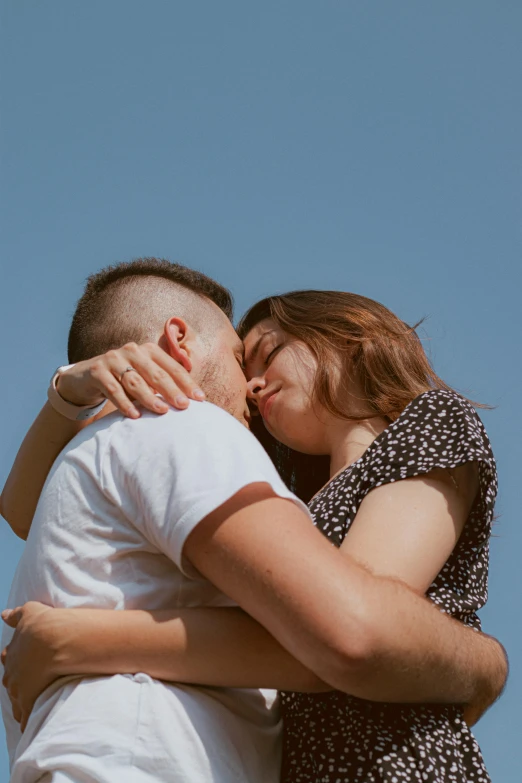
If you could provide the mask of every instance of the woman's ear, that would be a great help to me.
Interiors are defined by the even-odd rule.
[[[190,373],[192,366],[188,344],[189,328],[185,321],[178,317],[171,317],[165,324],[163,336],[166,344],[167,351],[173,359],[180,363]]]

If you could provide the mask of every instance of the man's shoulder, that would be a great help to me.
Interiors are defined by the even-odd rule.
[[[195,460],[203,473],[211,467],[224,460],[233,465],[238,458],[259,468],[271,463],[264,449],[248,429],[227,412],[212,403],[191,401],[187,409],[181,410],[171,408],[162,416],[144,410],[139,419],[130,419],[117,412],[111,413],[87,427],[73,439],[60,456],[55,465],[60,472],[72,466],[75,471],[82,464],[93,474],[108,476],[117,472],[157,470],[159,464],[170,470],[178,470],[183,466],[194,465]]]
[[[139,419],[132,419],[123,415],[119,411],[115,411],[99,419],[81,431],[80,435],[91,435],[98,434],[102,436],[109,436],[120,430],[142,430],[166,428],[170,429],[191,426],[200,427],[208,422],[219,423],[223,426],[237,428],[247,431],[233,416],[213,403],[207,402],[191,401],[188,407],[182,410],[170,407],[165,414],[156,414],[142,408]]]
[[[182,410],[171,408],[164,415],[158,415],[144,410],[140,418],[136,420],[125,419],[125,425],[130,428],[135,424],[144,429],[159,429],[180,430],[191,429],[195,431],[204,431],[208,428],[222,428],[240,433],[244,433],[252,437],[246,428],[239,423],[231,414],[210,402],[191,401],[188,407]]]
[[[97,436],[102,440],[110,441],[114,445],[133,444],[134,448],[152,442],[159,449],[162,445],[171,448],[183,444],[185,449],[189,443],[203,440],[207,442],[258,443],[253,435],[228,412],[209,402],[191,401],[188,407],[183,410],[171,408],[162,416],[144,410],[138,420],[129,419],[120,414],[110,414],[104,427],[103,419],[96,424]]]

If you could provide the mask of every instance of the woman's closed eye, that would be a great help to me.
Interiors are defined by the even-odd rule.
[[[284,343],[281,343],[270,350],[264,360],[264,364],[268,366],[278,351],[283,347]]]

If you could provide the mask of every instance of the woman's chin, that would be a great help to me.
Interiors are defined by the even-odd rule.
[[[277,426],[277,422],[270,422],[265,419],[264,424],[269,433],[279,442],[295,451],[306,454],[315,455],[324,454],[324,449],[322,449],[310,439],[303,438],[302,433],[289,432],[286,428]]]

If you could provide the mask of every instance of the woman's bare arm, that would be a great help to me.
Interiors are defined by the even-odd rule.
[[[0,497],[0,513],[7,521],[16,535],[25,540],[29,532],[33,516],[44,484],[54,461],[66,444],[81,430],[85,423],[68,420],[53,410],[50,404],[46,403],[29,430],[20,447]]]
[[[332,689],[292,656],[273,638],[267,630],[239,608],[203,608],[197,608],[149,612],[143,611],[111,612],[99,610],[88,617],[92,627],[77,628],[77,636],[71,639],[68,663],[64,658],[65,674],[84,673],[79,665],[87,650],[90,658],[88,674],[107,673],[107,664],[115,673],[145,671],[156,679],[220,687],[257,688],[262,687],[288,690],[321,691]]]
[[[142,346],[129,344],[100,356],[78,363],[59,377],[58,391],[64,399],[76,405],[95,405],[106,397],[113,406],[107,406],[96,419],[117,408],[126,416],[137,419],[140,413],[134,402],[158,414],[168,411],[168,403],[177,408],[184,408],[189,404],[189,397],[200,400],[205,396],[186,370],[157,345],[150,343]],[[21,539],[27,538],[39,497],[54,460],[74,436],[90,422],[72,421],[57,413],[47,402],[32,425],[22,443],[0,497],[0,512]],[[137,372],[128,372],[122,377],[123,370],[131,365]],[[164,399],[159,398],[154,392],[160,393]]]
[[[58,677],[73,675],[107,675],[142,671],[157,679],[218,687],[265,688],[314,692],[331,690],[331,686],[327,685],[283,648],[262,626],[239,608],[196,608],[150,612],[138,610],[116,611],[92,609],[53,609],[36,602],[31,602],[3,617],[9,624],[17,628],[7,654],[2,654],[5,668],[4,682],[12,699],[15,716],[24,724],[38,695]]]
[[[328,690],[325,685],[281,648],[279,644],[251,618],[234,609],[189,609],[170,613],[110,612],[91,610],[52,610],[42,607],[47,612],[40,627],[23,622],[10,650],[6,670],[14,686],[14,696],[28,702],[48,683],[33,684],[46,672],[49,680],[68,674],[108,674],[122,672],[145,671],[159,678],[219,686],[263,686],[294,690]],[[385,573],[408,584],[418,593],[424,593],[458,539],[472,500],[476,477],[472,467],[469,477],[459,470],[455,476],[438,475],[396,482],[385,495],[383,487],[371,492],[365,500],[341,550],[380,573]],[[498,683],[500,668],[505,665],[496,654],[489,657],[495,668],[491,681]],[[483,708],[468,710],[467,720],[474,723]],[[23,616],[33,605],[29,604],[12,617]],[[372,536],[366,537],[366,525],[374,531]],[[378,689],[372,698],[379,698]],[[498,694],[498,684],[492,689]]]
[[[399,579],[420,594],[424,594],[444,565],[460,537],[478,490],[478,468],[476,463],[468,462],[452,470],[434,469],[427,474],[390,483],[373,489],[362,502],[340,549],[377,575]]]

